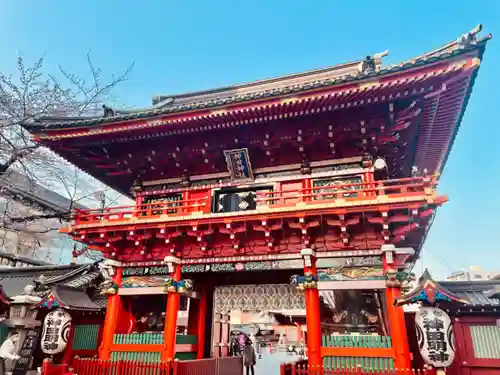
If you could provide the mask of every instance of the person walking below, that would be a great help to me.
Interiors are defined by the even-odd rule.
[[[15,361],[21,358],[17,355],[16,348],[16,343],[20,340],[20,335],[17,333],[12,333],[9,338],[8,337],[0,347],[0,375],[6,375],[6,365],[5,360],[9,360]]]
[[[243,355],[244,365],[246,368],[246,375],[255,375],[254,367],[256,364],[256,355],[255,350],[252,344],[251,340],[247,339],[245,346],[243,350]]]

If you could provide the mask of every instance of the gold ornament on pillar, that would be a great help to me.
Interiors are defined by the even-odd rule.
[[[317,288],[317,277],[315,276],[310,272],[305,272],[304,276],[300,275],[295,275],[291,277],[291,282],[289,282],[297,288],[295,289],[302,291],[306,289],[312,289]]]
[[[401,283],[399,279],[397,277],[398,275],[397,270],[391,268],[386,271],[386,286],[389,288],[397,288],[401,287]]]
[[[171,277],[169,277],[165,279],[165,281],[164,292],[173,293],[186,294],[192,291],[193,289],[193,281],[190,279],[186,279],[178,281],[174,281]]]

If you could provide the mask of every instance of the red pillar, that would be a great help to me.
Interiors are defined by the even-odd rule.
[[[197,358],[200,359],[204,358],[205,337],[207,308],[208,291],[206,286],[203,286],[200,292],[201,294],[199,302],[198,318],[197,329]]]
[[[374,180],[375,182],[374,175],[374,170],[372,166],[371,168],[369,168],[365,169],[365,173],[363,175],[363,181],[364,183],[363,188],[371,189],[375,187]],[[367,196],[377,196],[376,191],[369,191],[364,194]]]
[[[392,344],[394,349],[395,357],[394,361],[396,369],[407,369],[411,368],[411,357],[409,347],[403,308],[394,306],[394,301],[401,296],[400,288],[391,287],[387,287],[385,292],[387,302],[389,326]],[[394,259],[395,255],[395,251],[385,251],[383,254],[383,260],[384,274],[387,270],[395,268]]]
[[[197,335],[198,331],[199,316],[200,304],[200,300],[198,299],[190,298],[189,301],[188,317],[187,330],[187,334],[190,335]]]
[[[104,324],[102,334],[102,338],[101,345],[99,349],[99,359],[104,360],[109,360],[110,358],[111,350],[120,308],[120,297],[117,292],[117,294],[108,296],[108,302]],[[113,278],[113,282],[118,285],[120,285],[122,280],[122,268],[115,268],[115,274]]]
[[[309,365],[313,369],[318,369],[322,366],[321,343],[322,345],[321,326],[320,307],[319,292],[317,288],[309,288],[305,290],[306,315],[307,335],[307,344]],[[304,269],[304,273],[310,273],[315,276],[317,276],[316,265],[316,259],[313,252],[309,249],[305,249],[300,253],[303,255],[305,264]],[[309,265],[307,258],[309,258],[310,262]]]
[[[72,348],[75,331],[76,323],[74,319],[73,321],[70,330],[69,336],[68,337],[67,346],[64,353],[62,361],[63,364],[67,364],[69,365],[71,364],[71,360],[73,356],[72,352],[73,352]]]
[[[165,347],[164,360],[173,360],[175,356],[176,336],[177,320],[180,302],[180,297],[179,293],[175,292],[168,292],[167,302],[165,323],[164,336],[164,343]],[[174,264],[173,266],[175,267],[174,271],[171,275],[174,281],[179,281],[181,276],[181,264]]]
[[[204,356],[204,347],[205,325],[206,320],[207,298],[207,294],[206,287],[202,287],[200,291],[200,299],[190,299],[189,303],[188,326],[187,331],[189,335],[195,335],[197,338],[197,358],[201,360]]]

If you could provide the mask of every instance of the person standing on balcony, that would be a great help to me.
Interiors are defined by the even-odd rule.
[[[246,375],[255,375],[254,367],[256,364],[256,355],[255,350],[250,339],[247,339],[245,343],[245,348],[244,346],[243,353],[244,365],[246,369]]]
[[[16,348],[16,344],[19,340],[21,336],[17,333],[10,334],[10,336],[0,347],[0,375],[6,375],[6,360],[10,360],[15,361],[21,358],[17,353]]]

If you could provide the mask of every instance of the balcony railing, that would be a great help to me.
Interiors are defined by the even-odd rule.
[[[258,192],[258,202],[262,204],[267,204],[271,206],[279,206],[293,204],[300,202],[317,203],[321,202],[324,203],[341,199],[346,200],[364,200],[383,195],[392,196],[409,196],[413,195],[417,196],[426,194],[426,188],[435,188],[436,182],[434,178],[428,177],[424,178],[420,177],[378,181],[366,183],[356,183],[342,184],[327,186],[318,186],[307,188],[266,192]]]
[[[295,206],[299,209],[308,206],[313,207],[320,204],[337,203],[341,205],[345,202],[357,201],[362,204],[381,196],[389,198],[420,197],[432,194],[436,186],[436,177],[418,177],[360,183],[335,184],[328,186],[323,185],[290,190],[286,189],[271,191],[256,191],[256,209],[247,211],[259,211],[269,209]],[[194,215],[202,218],[204,214],[215,216],[220,214],[212,212],[212,192],[207,189],[205,195],[193,199],[189,199],[141,204],[130,206],[113,207],[102,209],[76,210],[74,214],[75,224],[80,225],[106,222],[110,224],[130,221],[131,220],[140,221],[149,219],[185,216],[188,218]],[[241,211],[233,213],[236,217]],[[220,215],[227,216],[227,212]]]
[[[119,222],[136,217],[145,219],[157,217],[164,215],[172,216],[187,215],[192,215],[193,213],[202,211],[209,203],[210,198],[208,196],[201,198],[163,202],[159,202],[129,206],[119,206],[102,209],[74,210],[74,216],[75,222],[79,224],[101,222],[99,221]]]

